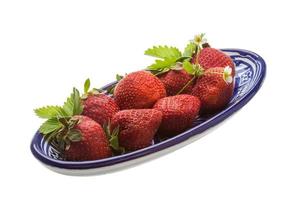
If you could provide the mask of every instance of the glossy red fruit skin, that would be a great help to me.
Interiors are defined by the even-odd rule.
[[[66,160],[73,161],[79,161],[94,160],[106,158],[112,156],[112,153],[107,139],[103,129],[98,123],[86,116],[79,115],[72,118],[76,119],[80,119],[78,123],[74,128],[80,131],[82,135],[82,140],[78,142],[72,142],[69,149],[64,152],[64,157],[65,155]]]
[[[162,82],[163,83],[167,93],[167,96],[172,96],[177,94],[192,78],[193,77],[184,70],[170,70],[170,71],[160,75],[159,78]],[[182,93],[183,94],[187,94],[191,92],[193,83],[190,83]]]
[[[206,69],[218,67],[224,68],[228,66],[230,66],[232,69],[232,74],[234,77],[235,73],[235,66],[233,61],[230,57],[220,50],[214,48],[208,47],[204,48],[203,48],[197,56],[197,60],[195,62],[199,63],[204,69]]]
[[[127,152],[128,151],[132,151],[140,149],[147,147],[151,145],[155,134],[158,129],[162,119],[162,114],[160,111],[152,109],[133,109],[129,110],[123,110],[114,115],[112,119],[111,128],[113,129],[119,126],[120,130],[119,135],[119,142],[120,146],[125,148]]]
[[[156,102],[153,108],[158,110],[162,112],[163,114],[162,122],[158,132],[160,136],[173,136],[178,134],[182,132],[192,125],[192,123],[196,118],[199,112],[201,105],[201,101],[196,97],[191,95],[184,94],[180,95],[168,97],[163,98]]]
[[[121,110],[128,109],[134,109],[151,108],[157,100],[166,96],[166,91],[162,82],[155,76],[149,72],[143,71],[138,71],[129,74],[122,79],[116,86],[114,93],[114,97],[116,102]]]
[[[218,67],[216,68],[210,68],[205,71],[204,75],[198,78],[192,90],[191,94],[197,97],[201,100],[202,105],[202,109],[201,110],[203,114],[208,113],[213,113],[222,109],[228,104],[233,94],[233,83],[226,83],[223,77],[223,72],[224,68]]]
[[[120,110],[114,99],[106,95],[102,94],[97,94],[95,95],[88,95],[88,97],[87,98],[83,100],[83,111],[82,115],[88,116],[89,117],[94,120],[102,126],[108,123],[109,120],[111,120],[112,116]]]

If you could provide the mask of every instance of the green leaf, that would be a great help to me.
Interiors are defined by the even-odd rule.
[[[64,110],[64,109],[59,106],[46,106],[44,107],[38,108],[34,110],[34,111],[38,117],[48,119],[56,117],[62,117],[66,115],[67,115]]]
[[[194,75],[196,70],[195,69],[193,64],[192,64],[188,61],[184,61],[183,63],[183,67],[189,74]]]
[[[110,135],[111,135],[110,130],[110,125],[111,123],[109,119],[107,123],[106,121],[103,125],[104,126],[102,126],[107,138],[109,139]]]
[[[79,91],[75,88],[73,88],[73,100],[74,104],[73,111],[73,115],[80,115],[82,113],[83,109],[83,107],[81,103],[81,100]]]
[[[159,58],[166,59],[175,58],[177,59],[181,57],[182,55],[180,51],[176,47],[160,46],[154,46],[154,47],[147,49],[144,54],[147,55]]]
[[[122,75],[116,74],[116,80],[119,81],[124,78],[123,77]]]
[[[90,86],[90,79],[89,78],[87,79],[86,80],[84,84],[84,93],[87,94],[89,90]]]
[[[114,94],[114,92],[116,85],[112,85],[114,86],[110,86],[107,90],[108,93],[112,95]]]
[[[118,135],[120,130],[118,125],[112,132],[110,135],[110,131],[108,131],[109,137],[109,143],[112,148],[117,151],[119,150],[119,144]],[[110,125],[107,126],[110,127]]]
[[[49,119],[42,124],[39,129],[39,131],[43,134],[48,134],[58,130],[64,126],[59,122],[57,118],[51,118],[53,119]]]
[[[147,67],[147,69],[152,70],[156,70],[161,71],[165,69],[166,68],[171,68],[174,64],[175,66],[177,58],[167,58],[163,60],[155,60],[155,63]]]
[[[109,140],[110,147],[117,151],[119,149],[119,145],[118,136],[111,136],[111,138]]]
[[[72,116],[73,114],[73,109],[74,105],[72,95],[70,97],[69,96],[63,106],[64,111],[66,112],[68,116]]]
[[[109,144],[109,146],[115,151],[113,152],[117,154],[121,154],[125,153],[125,149],[119,145],[119,140],[118,136],[120,131],[120,127],[118,126],[115,128],[114,128],[112,132],[110,131],[111,127],[111,124],[109,120],[108,122],[103,125],[103,128],[107,138],[108,138]]]
[[[65,103],[64,104],[63,108],[65,112],[66,112],[69,117],[72,116],[81,114],[83,110],[83,107],[81,103],[81,100],[79,91],[75,88],[73,88],[73,93],[67,99]]]
[[[82,135],[80,131],[76,129],[71,129],[68,133],[68,139],[72,142],[77,142],[81,141],[82,137]]]
[[[196,50],[197,46],[194,42],[189,42],[185,48],[184,51],[183,56],[186,57],[192,57]]]

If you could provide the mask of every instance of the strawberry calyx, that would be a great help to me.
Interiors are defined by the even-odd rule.
[[[212,47],[208,44],[210,43],[204,43],[203,45],[202,43],[202,48],[205,48]]]
[[[123,154],[125,153],[125,149],[119,145],[119,140],[118,136],[120,132],[120,130],[119,126],[118,126],[112,130],[111,125],[110,119],[103,127],[105,133],[109,143],[109,145],[113,151],[114,154],[116,155]]]
[[[186,71],[191,75],[196,76],[194,77],[198,77],[202,75],[203,75],[204,71],[204,70],[205,69],[198,64],[194,64],[188,61],[184,61],[182,65],[183,65],[183,67],[185,70]]]
[[[46,135],[48,140],[52,140],[57,144],[58,148],[64,151],[69,149],[71,142],[76,142],[81,141],[82,137],[81,132],[74,127],[78,124],[81,120],[74,115],[79,115],[83,112],[83,107],[81,103],[80,92],[74,87],[72,94],[68,97],[63,106],[47,106],[35,109],[34,111],[38,117],[45,119],[47,120],[40,126],[39,131],[41,134]]]
[[[107,89],[108,94],[114,95],[112,94],[114,94],[115,86],[116,88],[116,83],[114,84]],[[126,74],[123,76],[123,75],[116,74],[116,77],[115,78],[118,83],[121,79],[125,78],[123,77],[125,76],[128,74]]]
[[[103,90],[96,88],[90,89],[90,80],[89,78],[85,80],[84,85],[84,93],[81,97],[81,99],[85,100],[90,95],[97,95],[103,92]]]
[[[81,132],[77,129],[73,128],[79,123],[80,123],[80,120],[75,118],[59,118],[59,122],[64,125],[62,127],[62,128],[52,133],[51,134],[48,139],[54,139],[54,140],[58,146],[58,148],[64,151],[69,149],[72,142],[77,142],[81,141],[82,137],[82,136]]]

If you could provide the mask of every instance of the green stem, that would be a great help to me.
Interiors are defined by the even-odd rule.
[[[183,56],[179,58],[176,60],[176,64],[178,62],[182,62],[186,60],[189,60],[193,57],[189,56]]]
[[[198,64],[197,53],[198,55],[198,48],[199,48],[197,44],[196,43],[195,56],[195,64]]]
[[[187,82],[187,84],[185,84],[183,88],[175,95],[177,95],[184,91],[186,88],[188,86],[193,82],[196,77],[195,74],[192,79]]]

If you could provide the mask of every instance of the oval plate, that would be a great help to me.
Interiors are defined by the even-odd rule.
[[[255,53],[246,50],[236,49],[221,49],[232,58],[236,66],[235,87],[233,96],[228,106],[223,110],[211,116],[203,118],[198,118],[193,124],[191,128],[180,134],[164,141],[154,141],[152,145],[146,148],[122,155],[99,160],[77,162],[69,161],[65,161],[60,158],[60,152],[38,132],[34,136],[31,143],[31,151],[36,158],[52,170],[62,174],[73,175],[87,175],[100,174],[126,168],[160,156],[173,151],[207,134],[204,130],[216,125],[228,117],[241,108],[254,96],[261,86],[265,77],[266,71],[266,65],[263,59]],[[116,82],[103,86],[103,90],[108,88]]]

